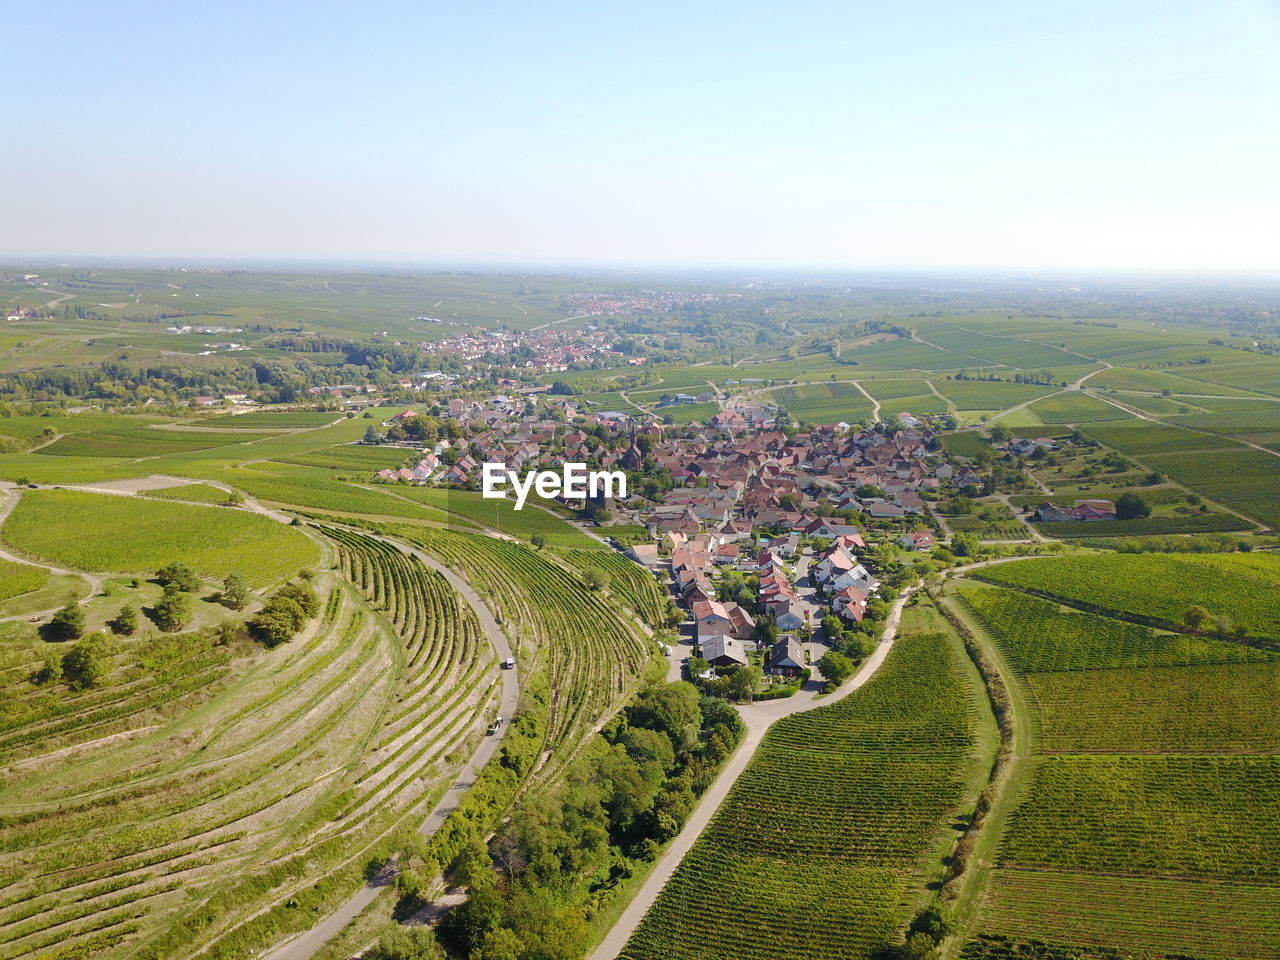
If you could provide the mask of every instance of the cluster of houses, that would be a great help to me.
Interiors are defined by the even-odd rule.
[[[613,349],[613,338],[588,326],[586,330],[558,328],[524,331],[474,328],[463,334],[420,344],[422,351],[434,354],[452,354],[464,361],[464,368],[471,370],[477,365],[500,359],[506,365],[534,373],[564,372],[574,365],[590,364],[600,360],[620,360],[624,355]]]

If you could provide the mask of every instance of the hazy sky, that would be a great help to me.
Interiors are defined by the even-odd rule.
[[[988,267],[1280,269],[1280,4],[1273,0],[1011,0],[1007,2],[580,2],[88,2],[0,0],[5,39],[3,150],[0,154],[0,255],[262,257],[875,267]]]

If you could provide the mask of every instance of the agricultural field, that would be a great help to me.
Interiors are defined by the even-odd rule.
[[[911,612],[909,626],[874,679],[840,703],[781,720],[772,729],[705,832],[682,863],[622,953],[624,960],[813,957],[867,957],[897,934],[955,836],[946,825],[977,794],[973,776],[982,769],[980,688],[954,634],[919,631],[937,623]]]
[[[263,516],[241,510],[158,501],[147,498],[107,495],[65,490],[25,491],[3,527],[4,539],[23,553],[81,570],[149,573],[180,558],[205,577],[222,578],[234,570],[258,585],[278,579],[282,572],[314,565],[320,556],[313,542],[297,530]],[[94,537],[84,537],[84,530],[94,530]]]
[[[1109,403],[1084,393],[1066,393],[1038,400],[1031,404],[1029,409],[1046,424],[1076,424],[1131,419],[1133,415]]]
[[[988,411],[1003,410],[1021,403],[1032,401],[1054,392],[1056,388],[1010,382],[947,380],[938,380],[934,382],[938,390],[955,404],[959,411]]]
[[[1197,605],[1206,609],[1210,618],[1225,617],[1227,633],[1280,641],[1280,554],[1148,554],[1133,555],[1109,554],[1038,559],[996,565],[981,571],[983,579],[1035,591],[1094,609],[1123,612],[1148,618],[1155,624],[1181,627],[1187,608]]]
[[[1280,812],[1280,722],[1273,707],[1280,690],[1280,654],[1228,641],[1180,634],[1060,607],[1056,602],[1002,588],[961,586],[955,593],[967,617],[997,644],[1015,672],[1035,716],[1026,719],[1036,755],[999,844],[999,857],[960,956],[969,960],[1193,956],[1199,958],[1280,957],[1273,921],[1280,904],[1273,822]],[[1051,558],[996,565],[982,571],[984,578],[1009,580],[1041,592],[1062,592],[1081,579],[1092,579],[1089,597],[1116,602],[1106,589],[1128,591],[1122,610],[1138,610],[1137,598],[1151,591],[1171,593],[1170,580],[1189,571],[1167,568],[1168,556]],[[1260,579],[1251,588],[1280,588],[1273,557],[1207,554],[1193,571],[1222,571],[1238,559]],[[1147,569],[1109,567],[1112,560],[1148,562]],[[1089,573],[1074,578],[1075,564]],[[1223,575],[1218,588],[1234,582]]]
[[[50,579],[49,573],[40,567],[0,559],[0,602],[38,590],[46,586]]]
[[[641,628],[606,595],[590,588],[578,573],[568,570],[525,545],[481,534],[443,528],[394,526],[386,528],[462,574],[501,617],[501,622],[518,654],[539,661],[555,694],[544,747],[558,756],[557,766],[566,760],[561,749],[575,745],[633,689],[650,654]],[[625,597],[629,592],[643,610],[647,604],[636,585],[618,580],[618,591]]]
[[[442,578],[394,551],[356,539],[341,542],[339,568],[354,587],[325,576],[323,613],[301,636],[268,652],[240,637],[227,644],[216,631],[112,641],[105,676],[89,688],[69,694],[63,684],[29,680],[40,653],[28,647],[4,650],[5,707],[0,712],[0,749],[6,769],[0,793],[8,840],[0,854],[0,947],[8,957],[58,949],[58,955],[169,955],[196,945],[213,957],[243,956],[260,943],[303,928],[362,883],[366,859],[388,849],[395,831],[419,822],[426,802],[441,791],[457,761],[453,752],[474,739],[483,722],[498,671],[474,617]]]
[[[785,387],[772,391],[769,395],[772,400],[785,408],[797,422],[834,423],[842,421],[850,423],[867,421],[874,406],[853,383],[828,382]]]

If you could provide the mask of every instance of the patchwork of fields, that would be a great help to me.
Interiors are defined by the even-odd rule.
[[[1022,792],[1000,847],[999,857],[962,956],[968,960],[1026,957],[1124,957],[1280,958],[1274,918],[1280,911],[1280,843],[1272,826],[1280,816],[1280,721],[1274,706],[1280,691],[1280,654],[1225,641],[1165,632],[1088,613],[1063,612],[1056,603],[993,587],[962,587],[957,594],[967,615],[997,643],[1028,693],[1036,753],[1029,788]],[[1038,590],[1081,593],[1124,610],[1140,610],[1151,588],[1163,588],[1149,609],[1160,610],[1180,579],[1170,564],[1183,558],[1150,556],[1072,558],[1084,571],[1077,577],[1068,558],[997,565],[982,573]],[[1226,557],[1192,557],[1188,569],[1216,575],[1208,594],[1222,603],[1249,604],[1251,588],[1232,590]],[[1273,591],[1279,582],[1269,568],[1274,559],[1239,555],[1244,562],[1261,561]],[[1111,569],[1106,561],[1146,563],[1149,569]]]

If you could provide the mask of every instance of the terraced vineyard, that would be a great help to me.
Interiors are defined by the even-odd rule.
[[[785,718],[773,726],[713,820],[671,879],[621,955],[626,960],[693,960],[867,957],[899,932],[924,883],[937,868],[934,858],[953,841],[946,822],[977,792],[970,780],[983,764],[975,763],[976,679],[953,634],[919,633],[902,635],[875,677],[865,687],[833,706]]]
[[[523,545],[488,536],[443,529],[400,527],[395,532],[460,572],[500,611],[508,635],[534,668],[544,667],[552,693],[545,757],[555,760],[546,775],[567,759],[559,747],[579,742],[611,713],[636,682],[649,654],[641,629],[604,596],[591,590],[578,577]]]
[[[1176,634],[1083,612],[1064,611],[1055,602],[1001,588],[964,587],[957,593],[970,618],[998,643],[1032,705],[1035,750],[1031,779],[1004,833],[998,861],[962,955],[966,960],[1187,957],[1191,958],[1279,958],[1280,845],[1273,825],[1280,819],[1280,723],[1275,706],[1280,695],[1280,654],[1220,640]],[[1014,581],[1026,588],[1065,592],[1084,585],[1121,609],[1141,609],[1145,598],[1168,603],[1177,556],[1146,555],[1135,557],[1082,557],[1026,561],[989,567],[982,574]],[[1176,567],[1184,592],[1200,570],[1223,587],[1248,570],[1258,581],[1237,592],[1265,592],[1275,558],[1207,555]],[[1144,571],[1106,564],[1112,560],[1148,562]]]
[[[7,649],[0,660],[0,813],[6,825],[0,848],[0,956],[186,956],[199,946],[213,957],[243,957],[253,946],[310,925],[312,918],[362,883],[365,864],[389,844],[396,831],[416,826],[483,725],[497,673],[494,657],[473,613],[441,577],[395,549],[370,538],[335,533],[341,570],[370,599],[368,606],[340,582],[331,587],[322,618],[294,642],[266,652],[242,639],[220,642],[217,633],[114,640],[105,681],[71,693],[61,683],[33,681],[43,662],[31,648]]]

